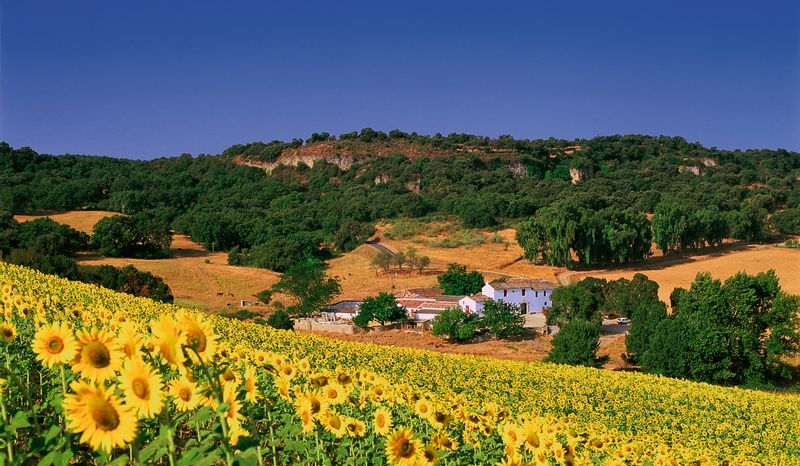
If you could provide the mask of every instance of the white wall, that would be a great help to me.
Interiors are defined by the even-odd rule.
[[[529,288],[524,289],[525,295],[522,294],[523,289],[495,290],[490,284],[486,284],[482,289],[482,293],[486,296],[496,301],[502,301],[506,303],[518,305],[523,303],[527,303],[527,313],[540,313],[544,308],[548,308],[552,306],[552,302],[551,298],[552,290],[535,291]]]
[[[459,305],[465,312],[481,314],[483,313],[483,301],[477,301],[470,297],[465,297],[459,300]]]

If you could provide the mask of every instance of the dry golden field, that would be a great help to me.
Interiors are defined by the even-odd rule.
[[[796,250],[768,245],[734,245],[711,253],[687,257],[648,260],[638,266],[604,271],[578,272],[567,272],[570,282],[589,276],[612,280],[620,278],[630,278],[636,273],[643,273],[660,285],[659,296],[664,302],[669,303],[669,295],[675,287],[689,287],[698,273],[709,271],[715,278],[725,279],[740,271],[745,271],[751,274],[774,269],[780,280],[780,285],[784,291],[795,294],[800,294],[800,250]]]
[[[106,264],[121,267],[131,264],[140,270],[147,271],[163,279],[170,286],[177,304],[205,308],[211,310],[218,310],[230,304],[238,305],[240,300],[245,299],[253,301],[254,294],[272,285],[278,278],[278,274],[267,270],[248,267],[231,266],[227,264],[227,253],[223,252],[212,253],[183,235],[174,235],[169,258],[159,259],[110,258],[83,254],[77,258],[80,265],[102,265]],[[16,216],[18,220],[23,221],[43,216],[47,216],[81,230],[90,233],[94,224],[105,216],[116,215],[112,212],[73,211],[61,213],[43,213],[39,215]]]
[[[33,215],[16,215],[15,218],[21,222],[31,220],[42,217],[49,217],[55,221],[66,224],[75,229],[91,235],[94,225],[103,218],[121,214],[115,212],[103,211],[43,211]]]

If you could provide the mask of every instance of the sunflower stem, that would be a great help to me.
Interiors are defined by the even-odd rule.
[[[0,390],[0,413],[2,414],[2,418],[4,422],[4,426],[8,424],[8,415],[6,409],[5,400]],[[13,464],[14,460],[13,450],[13,446],[11,441],[7,439],[6,444],[9,461],[9,464]]]
[[[273,466],[277,466],[277,456],[275,443],[274,438],[274,424],[272,419],[271,412],[267,406],[265,409],[267,413],[267,417],[269,424],[270,442],[272,453]]]

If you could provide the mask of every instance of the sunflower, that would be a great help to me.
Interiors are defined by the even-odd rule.
[[[329,384],[323,387],[321,390],[325,398],[329,403],[333,404],[337,404],[343,402],[346,398],[349,393],[345,388],[337,383]]]
[[[72,364],[73,371],[78,372],[84,378],[91,381],[103,382],[114,377],[115,373],[122,367],[123,353],[113,335],[105,331],[95,328],[90,331],[79,331],[77,353]]]
[[[339,414],[331,410],[326,410],[321,417],[321,423],[325,429],[337,438],[341,438],[346,432],[345,424]]]
[[[381,435],[385,435],[389,433],[392,425],[392,417],[390,412],[384,408],[379,408],[374,412],[373,424],[374,430],[376,434]]]
[[[171,366],[175,368],[182,366],[184,361],[184,355],[182,349],[182,345],[185,341],[185,337],[177,326],[172,318],[163,315],[156,323],[151,326],[152,333],[154,337],[153,345],[156,352]]]
[[[33,351],[36,353],[36,359],[40,361],[47,367],[52,367],[56,365],[69,363],[74,359],[77,352],[78,345],[70,330],[65,327],[62,323],[44,327],[38,330],[34,336],[32,344]]]
[[[313,415],[317,416],[316,415],[323,411],[327,407],[327,403],[325,401],[320,395],[318,391],[311,391],[301,392],[298,397],[297,401],[297,405],[299,406],[304,403],[308,403]]]
[[[425,419],[428,419],[431,413],[432,409],[430,403],[427,399],[423,398],[418,400],[415,404],[415,411],[417,415]]]
[[[252,403],[256,402],[261,396],[258,390],[257,383],[258,379],[255,367],[251,366],[247,366],[243,379],[245,390],[246,391],[245,400]]]
[[[451,416],[440,409],[433,409],[428,417],[428,419],[432,426],[436,428],[440,428],[449,427],[450,423]]]
[[[178,410],[183,412],[190,411],[197,407],[201,400],[201,396],[196,384],[190,381],[186,377],[182,377],[169,382],[169,393],[172,395],[174,404]]]
[[[229,424],[229,444],[233,446],[237,445],[240,437],[245,436],[249,436],[250,432],[245,429],[242,425],[240,421],[230,421]]]
[[[231,383],[228,383],[223,386],[223,397],[222,402],[228,404],[228,408],[225,414],[228,422],[240,422],[244,417],[240,411],[240,403],[237,399],[238,386]]]
[[[336,367],[336,381],[340,384],[345,386],[353,383],[353,377],[344,369],[340,367]]]
[[[217,347],[217,337],[214,333],[212,326],[204,319],[199,315],[194,317],[185,312],[177,312],[176,317],[177,324],[185,338],[185,344],[194,350],[190,354],[195,355],[194,351],[204,360],[208,360],[216,353]]]
[[[542,444],[540,437],[540,432],[537,426],[536,426],[531,423],[526,423],[523,428],[523,444],[526,450],[531,453],[535,453]]]
[[[306,433],[310,433],[314,430],[315,424],[314,415],[312,411],[311,404],[307,399],[298,405],[297,413],[301,420],[302,428],[302,432]]]
[[[458,448],[458,442],[450,437],[448,433],[444,431],[437,431],[432,435],[430,440],[432,445],[441,450],[445,450],[454,451]]]
[[[7,344],[12,342],[16,338],[17,332],[16,328],[13,323],[8,322],[0,323],[0,341]]]
[[[287,401],[291,400],[291,393],[290,379],[283,377],[277,377],[274,382],[276,387],[278,391],[279,396]]]
[[[132,407],[121,404],[119,399],[108,389],[94,384],[81,381],[74,381],[71,386],[74,393],[68,394],[64,400],[63,405],[68,428],[77,433],[82,433],[80,441],[88,444],[94,449],[109,452],[116,447],[121,447],[135,439],[137,427],[137,421]]]
[[[364,424],[362,421],[352,418],[347,418],[345,425],[345,429],[350,437],[360,437],[364,435],[366,429]]]
[[[399,428],[392,432],[386,440],[385,449],[386,454],[389,464],[397,466],[414,466],[422,456],[422,446],[420,441],[414,438],[412,431],[406,428]]]
[[[137,330],[133,323],[128,322],[122,325],[118,335],[118,339],[127,358],[132,359],[137,356],[143,344],[143,337]]]
[[[124,394],[124,398],[127,404],[135,408],[139,416],[143,418],[151,418],[160,413],[162,408],[162,391],[163,385],[161,375],[155,372],[145,363],[139,359],[135,359],[127,361],[119,379],[119,384]]]
[[[428,445],[423,449],[421,457],[417,464],[428,466],[433,466],[438,462],[439,458],[439,454],[432,446]]]
[[[309,377],[309,383],[314,386],[318,388],[324,387],[330,383],[330,379],[327,375],[319,373],[321,374],[315,374]]]

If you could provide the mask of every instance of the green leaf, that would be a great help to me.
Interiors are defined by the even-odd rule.
[[[13,417],[10,423],[12,429],[17,429],[30,427],[31,425],[29,422],[25,413],[20,411]]]

